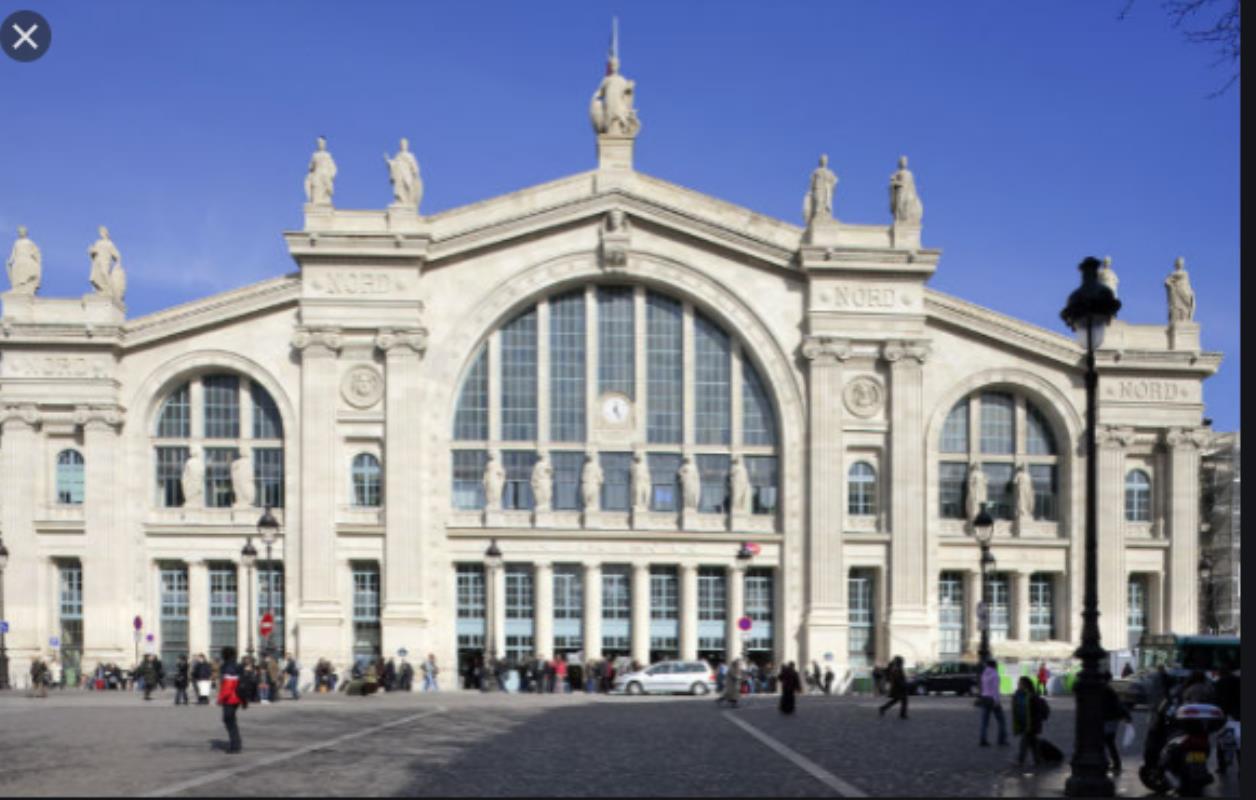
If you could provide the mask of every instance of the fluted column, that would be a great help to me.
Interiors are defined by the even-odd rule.
[[[76,422],[83,427],[85,468],[84,527],[86,547],[81,557],[83,576],[83,665],[94,664],[96,660],[110,657],[128,644],[119,632],[128,630],[130,620],[125,617],[125,609],[131,605],[127,591],[130,558],[135,539],[129,540],[119,523],[120,504],[114,501],[122,491],[118,467],[120,440],[118,434],[124,418],[121,408],[114,406],[100,407],[79,407],[76,411]]]
[[[1127,636],[1127,573],[1124,531],[1124,491],[1126,464],[1126,450],[1134,440],[1134,429],[1109,426],[1099,426],[1095,436],[1098,462],[1098,528],[1097,547],[1102,556],[1099,561],[1098,584],[1098,598],[1100,634],[1104,645],[1111,650],[1124,646]],[[1081,536],[1079,531],[1077,546],[1081,546]],[[1076,628],[1080,635],[1080,624]]]
[[[1163,573],[1147,573],[1146,620],[1145,624],[1147,633],[1160,634],[1167,632],[1164,626],[1165,614],[1165,597],[1164,586],[1165,582]]]
[[[632,567],[632,587],[631,592],[632,614],[631,647],[632,658],[643,665],[649,663],[650,639],[650,572],[648,563],[634,563]]]
[[[745,613],[745,568],[740,562],[727,569],[727,609],[726,660],[731,663],[732,659],[743,657],[742,638],[742,633],[738,626],[738,621]]]
[[[596,563],[584,564],[583,581],[583,633],[584,651],[588,659],[597,659],[602,657],[602,633],[601,629],[602,611],[602,576],[601,565]]]
[[[1197,633],[1199,628],[1199,594],[1198,589],[1199,551],[1199,485],[1200,449],[1209,439],[1205,430],[1174,428],[1166,433],[1165,440],[1168,450],[1168,535],[1170,544],[1168,586],[1168,629],[1179,634]]]
[[[692,660],[697,658],[698,594],[698,570],[696,565],[686,564],[680,566],[679,604],[680,622],[679,642],[681,659]]]
[[[41,423],[41,415],[34,404],[17,406],[0,407],[0,429],[3,433],[0,446],[0,532],[11,557],[4,572],[5,613],[10,628],[6,638],[9,658],[9,681],[13,687],[28,685],[29,658],[43,649],[43,632],[38,627],[51,600],[40,601],[39,574],[46,561],[37,551],[33,525],[37,502],[34,464],[40,463],[37,430]]]
[[[553,624],[554,614],[553,591],[553,565],[547,562],[537,562],[534,567],[535,611],[534,628],[534,651],[548,659],[554,657],[554,645]]]
[[[216,655],[210,652],[209,593],[208,561],[200,559],[187,562],[188,578],[188,611],[189,649],[192,654],[205,653],[210,660]],[[246,615],[245,605],[247,601],[241,585],[241,590],[237,594],[240,603],[239,616],[242,620]],[[153,629],[159,629],[159,619],[155,618],[152,624]]]
[[[503,565],[486,567],[485,579],[486,601],[486,633],[485,637],[486,657],[503,658],[505,651],[505,571]]]
[[[1027,643],[1030,639],[1029,629],[1030,623],[1030,593],[1029,586],[1031,574],[1026,571],[1018,571],[1014,574],[1015,588],[1014,612],[1015,616],[1015,638]]]

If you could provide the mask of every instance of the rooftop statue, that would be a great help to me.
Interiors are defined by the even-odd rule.
[[[126,287],[126,276],[121,264],[120,253],[110,238],[107,227],[101,225],[98,229],[100,238],[90,246],[88,251],[91,261],[90,283],[97,293],[119,304],[123,303]]]
[[[898,170],[891,176],[890,185],[890,209],[895,223],[920,224],[923,214],[923,207],[916,190],[913,173],[907,168],[907,156],[901,156],[898,163]]]
[[[803,210],[804,218],[808,228],[817,222],[832,221],[832,199],[838,180],[837,176],[827,167],[828,161],[827,154],[822,154],[819,159],[819,166],[812,172],[808,192],[804,199]]]
[[[305,179],[305,191],[308,204],[331,206],[334,189],[334,180],[337,170],[334,160],[327,150],[325,137],[319,136],[317,140],[317,150],[311,157],[307,175]]]
[[[388,165],[390,182],[392,183],[394,199],[393,205],[417,209],[422,199],[423,187],[417,160],[409,150],[407,138],[401,138],[398,154],[390,158],[386,153],[383,157]]]
[[[41,279],[41,254],[39,248],[27,236],[27,227],[19,226],[17,230],[18,237],[15,241],[6,264],[11,290],[14,294],[34,295],[39,287]]]
[[[617,48],[617,28],[612,35],[611,51],[608,55],[607,72],[592,97],[590,108],[590,115],[595,131],[599,134],[608,134],[633,137],[639,132],[640,124],[633,106],[635,82],[625,78],[619,72],[619,62]]]
[[[1184,268],[1184,258],[1180,257],[1175,260],[1174,271],[1166,278],[1165,283],[1168,300],[1170,324],[1193,321],[1196,303],[1195,295],[1191,286],[1188,273]]]

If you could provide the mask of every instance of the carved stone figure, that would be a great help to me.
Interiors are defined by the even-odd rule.
[[[1108,287],[1112,292],[1116,297],[1119,280],[1117,275],[1111,267],[1112,260],[1110,256],[1105,256],[1097,273],[1097,277],[1100,283]]]
[[[1174,271],[1166,278],[1165,283],[1168,298],[1169,314],[1169,323],[1186,322],[1193,321],[1195,310],[1195,295],[1191,286],[1188,273],[1184,268],[1184,258],[1180,257],[1175,260]]]
[[[804,199],[803,209],[804,219],[808,227],[818,222],[832,221],[832,199],[838,180],[837,175],[827,168],[828,160],[827,154],[822,154],[819,159],[819,165],[811,174],[809,190]]]
[[[110,238],[106,226],[100,226],[98,230],[100,238],[88,249],[91,262],[90,282],[96,292],[118,303],[123,302],[126,286],[126,277],[121,265],[120,253]]]
[[[586,512],[600,510],[600,492],[604,479],[603,472],[594,453],[588,453],[581,474],[581,491],[583,507]]]
[[[248,508],[254,506],[255,492],[254,473],[252,461],[246,450],[232,462],[230,468],[230,475],[236,508]]]
[[[486,509],[491,511],[500,510],[505,478],[504,470],[501,465],[499,457],[495,451],[489,451],[483,475],[483,484],[485,492]]]
[[[389,177],[393,187],[394,205],[418,209],[422,197],[423,187],[417,160],[409,150],[407,138],[401,138],[399,152],[391,158],[385,153],[384,158],[388,165]]]
[[[547,452],[541,452],[533,468],[530,479],[530,483],[534,498],[534,508],[538,511],[546,511],[550,510],[552,494],[553,467]]]
[[[634,458],[631,473],[633,504],[633,509],[639,511],[649,510],[650,499],[652,479],[644,453],[636,452]]]
[[[332,156],[327,150],[325,138],[320,136],[317,140],[317,150],[311,157],[305,182],[305,191],[308,204],[331,206],[334,190],[334,181],[337,171],[336,165]]]
[[[613,54],[608,58],[607,73],[592,96],[590,107],[590,117],[596,133],[629,136],[635,136],[641,127],[633,105],[635,90],[635,82],[625,78],[619,74],[619,59]]]
[[[982,504],[987,501],[987,480],[984,473],[978,464],[971,464],[967,480],[967,493],[965,510],[968,521],[974,520],[980,511]]]
[[[687,510],[696,510],[699,504],[701,484],[699,472],[695,464],[692,456],[685,456],[682,464],[677,473],[681,484],[683,508]]]
[[[731,498],[731,509],[734,514],[750,514],[750,484],[748,472],[743,459],[739,454],[732,457],[729,478]]]
[[[1021,465],[1017,468],[1014,478],[1014,486],[1016,495],[1017,507],[1016,511],[1018,519],[1025,523],[1034,520],[1035,494],[1032,480],[1026,465]]]
[[[923,214],[923,207],[917,193],[913,175],[907,167],[907,156],[901,156],[898,163],[898,169],[890,178],[890,209],[895,223],[920,224]]]
[[[183,492],[185,508],[201,508],[204,504],[204,466],[197,450],[192,450],[184,464],[181,479],[181,487]]]
[[[41,254],[39,248],[27,236],[27,227],[19,226],[17,230],[18,237],[13,244],[10,255],[6,263],[11,290],[14,294],[33,295],[38,290],[41,280]]]

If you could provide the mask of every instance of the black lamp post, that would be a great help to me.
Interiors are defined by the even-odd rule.
[[[750,547],[748,542],[743,541],[736,555],[736,557],[739,568],[735,579],[744,581],[745,574],[750,562],[754,556],[754,552]],[[740,655],[743,664],[748,661],[748,652],[745,645],[746,641],[746,633],[743,631],[738,635],[742,645]],[[744,615],[744,587],[742,590],[743,604],[742,612]]]
[[[486,656],[483,669],[481,689],[485,691],[491,691],[496,681],[496,674],[489,671],[495,669],[495,649],[494,608],[496,604],[495,575],[503,563],[503,555],[494,537],[484,554],[486,569],[485,647]]]
[[[1081,642],[1074,655],[1083,662],[1074,687],[1076,702],[1074,752],[1071,761],[1071,774],[1065,785],[1065,795],[1075,797],[1105,797],[1114,795],[1114,786],[1106,771],[1108,764],[1103,741],[1103,709],[1102,694],[1105,684],[1100,665],[1107,653],[1102,647],[1098,623],[1097,576],[1097,461],[1096,457],[1097,375],[1095,351],[1101,346],[1106,328],[1122,305],[1110,289],[1098,280],[1099,259],[1088,257],[1080,263],[1083,284],[1070,295],[1060,317],[1076,334],[1085,351],[1086,427],[1086,502],[1083,619]]]
[[[6,641],[6,632],[0,628],[0,690],[10,690],[9,675],[9,666]],[[0,620],[4,620],[4,575],[9,553],[2,540],[0,540]]]
[[[267,506],[262,517],[258,520],[257,527],[258,533],[266,547],[266,575],[267,579],[266,596],[266,614],[271,615],[273,611],[273,600],[274,581],[272,555],[272,547],[279,529],[279,524],[273,515],[271,508]],[[263,646],[263,656],[272,656],[271,634],[267,632]]]
[[[982,502],[977,516],[972,521],[973,532],[980,548],[981,614],[979,615],[980,641],[978,656],[981,668],[984,669],[991,656],[989,637],[989,603],[987,579],[987,569],[994,569],[995,559],[990,550],[994,527],[994,521],[987,510],[986,503]]]
[[[245,567],[246,577],[246,587],[252,584],[253,569],[257,558],[257,552],[251,542],[251,537],[247,538],[245,545],[241,552],[241,563]],[[253,593],[250,589],[248,593],[249,601],[247,611],[247,653],[251,660],[254,654],[253,637]]]

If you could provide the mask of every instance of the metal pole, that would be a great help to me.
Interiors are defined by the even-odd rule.
[[[1097,517],[1096,400],[1098,380],[1093,332],[1087,339],[1086,374],[1087,425],[1086,438],[1087,472],[1083,616],[1081,643],[1075,654],[1083,663],[1074,688],[1076,703],[1074,753],[1071,762],[1071,774],[1065,785],[1065,795],[1073,797],[1109,797],[1114,795],[1114,784],[1107,774],[1108,762],[1104,748],[1102,694],[1105,684],[1099,666],[1107,654],[1101,645],[1097,591]]]
[[[249,585],[248,597],[249,599],[247,611],[248,612],[247,633],[247,647],[248,655],[252,658],[254,654],[253,637],[253,606],[252,575],[253,571],[252,567],[246,567],[246,581]]]
[[[6,633],[0,629],[0,690],[10,690],[9,675],[9,665],[7,653]],[[4,570],[0,568],[0,620],[4,619],[5,615],[4,608]]]
[[[982,542],[980,546],[981,555],[980,562],[981,592],[981,602],[983,610],[981,622],[981,635],[979,649],[979,660],[983,668],[990,659],[989,636],[989,616],[990,612],[988,595],[987,570],[989,547],[988,543]]]
[[[273,566],[271,561],[272,555],[272,543],[266,541],[267,573],[266,610],[267,615],[272,615],[273,577]],[[272,655],[271,640],[271,633],[267,633],[265,638],[264,655],[268,656]],[[273,627],[273,617],[272,619],[272,629]]]

